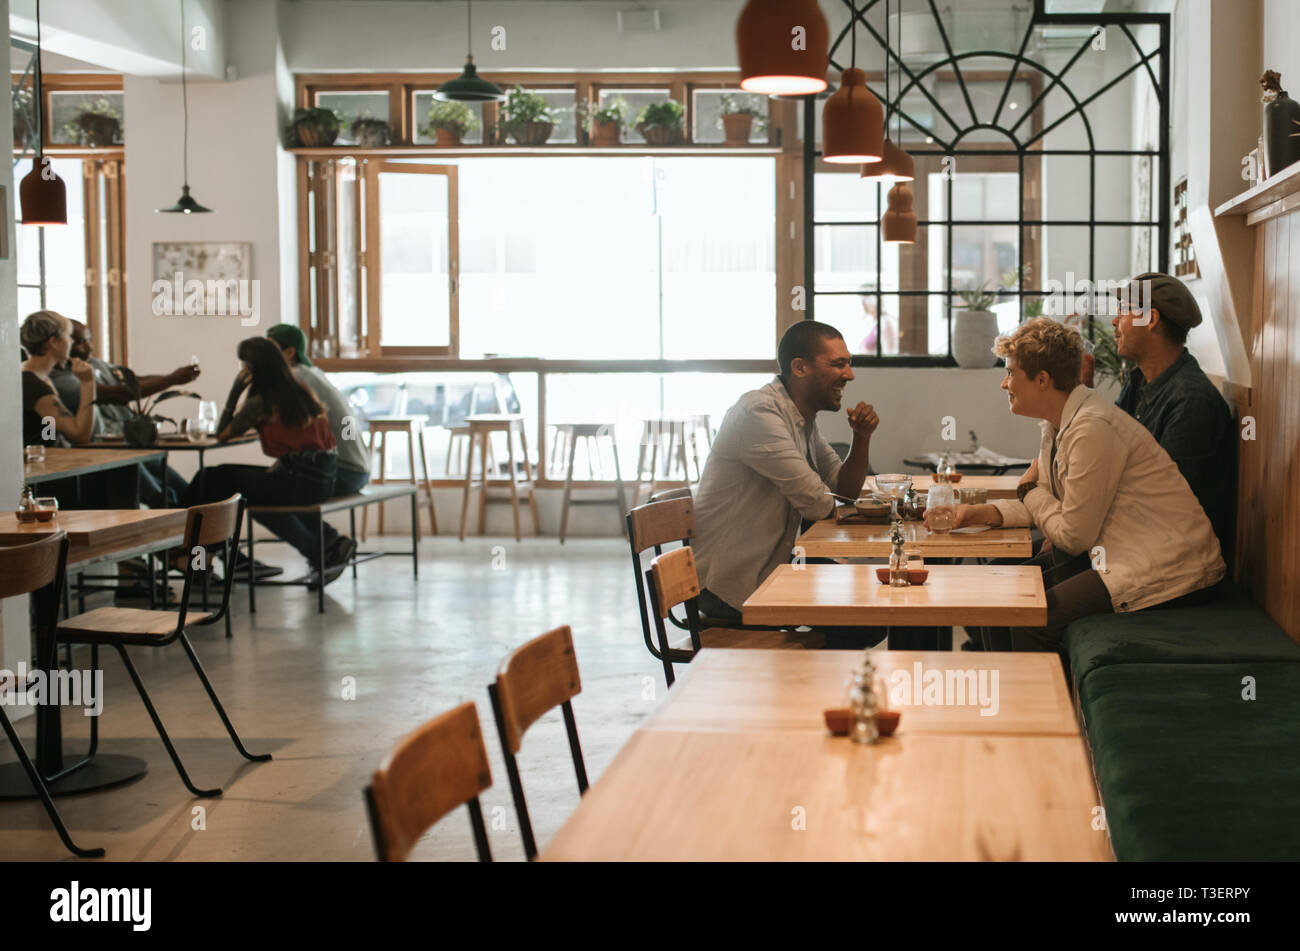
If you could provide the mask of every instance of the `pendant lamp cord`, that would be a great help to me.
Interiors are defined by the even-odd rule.
[[[467,58],[472,59],[472,0],[467,0]]]
[[[885,30],[886,45],[885,50],[885,74],[886,108],[885,127],[886,137],[888,137],[889,122],[892,112],[892,101],[890,95],[890,61],[889,28],[890,4],[889,0],[885,0],[885,15],[886,19]]]
[[[186,44],[184,0],[180,0],[181,24],[182,80],[183,112],[183,173],[184,185],[188,190],[188,110],[186,68]]]
[[[35,115],[37,127],[36,144],[36,165],[40,165],[43,155],[43,139],[44,135],[43,112],[41,41],[40,0],[36,0],[36,22],[37,32],[36,65],[34,83],[36,106]]]
[[[902,31],[901,27],[902,21],[902,5],[900,0],[899,8],[896,18],[898,23],[897,34],[897,49],[894,54],[898,64],[898,80],[896,85],[900,98],[895,114],[897,133],[899,140],[897,144],[901,147],[902,124],[901,109],[902,83],[902,62],[901,58],[902,48]]]
[[[851,22],[851,68],[856,68],[856,26],[858,18],[856,10],[856,4],[855,0],[850,0],[852,17]]]

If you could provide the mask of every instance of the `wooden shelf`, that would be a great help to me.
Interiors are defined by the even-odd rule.
[[[1252,225],[1300,207],[1300,162],[1296,162],[1261,183],[1215,208],[1215,217],[1234,216],[1247,216],[1247,224]]]
[[[310,158],[361,157],[455,157],[478,156],[498,157],[507,156],[696,156],[775,156],[783,153],[780,147],[760,145],[736,147],[721,145],[689,145],[658,147],[634,145],[610,147],[596,147],[565,144],[539,147],[515,146],[477,146],[439,147],[431,145],[406,145],[371,148],[343,146],[315,147],[293,147],[286,150],[293,154]]]

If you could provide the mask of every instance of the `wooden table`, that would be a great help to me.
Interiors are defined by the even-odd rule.
[[[990,654],[970,664],[1003,663],[1016,669],[1002,691],[1003,713],[1019,717],[1023,731],[968,731],[960,716],[940,713],[929,723],[922,708],[904,706],[898,734],[866,747],[806,725],[804,714],[817,719],[834,680],[842,687],[860,652],[703,650],[648,724],[636,733],[585,796],[569,820],[542,853],[541,860],[906,861],[980,860],[1107,861],[1113,858],[1106,833],[1093,828],[1098,802],[1081,735],[1067,729],[1058,716],[1064,679],[1056,658]],[[947,659],[927,654],[873,652],[880,668],[905,669],[909,663],[940,665]]]
[[[1080,736],[1079,729],[1059,658],[1049,653],[882,651],[870,652],[889,697],[889,706],[902,712],[897,736],[972,734]],[[807,650],[707,649],[681,671],[671,691],[672,702],[661,706],[641,728],[645,730],[711,731],[746,733],[802,733],[820,735],[826,732],[822,710],[844,706],[847,680],[862,661],[862,651]]]
[[[923,558],[1029,558],[1033,555],[1031,535],[1029,528],[992,528],[976,534],[931,533],[921,521],[903,521],[906,550],[919,552]],[[839,523],[833,517],[815,522],[795,543],[806,557],[845,558],[888,558],[892,548],[890,540],[891,527],[890,523]]]
[[[204,477],[205,469],[205,453],[212,449],[243,445],[256,441],[259,437],[254,431],[223,442],[219,441],[215,436],[207,436],[197,441],[190,441],[188,437],[178,438],[172,435],[160,436],[154,448],[162,453],[162,471],[161,488],[163,499],[167,498],[167,477],[168,454],[172,452],[196,452],[198,457],[196,479],[201,481]],[[77,448],[92,449],[98,452],[109,451],[126,444],[123,436],[98,436],[90,443],[82,444]]]
[[[188,513],[185,509],[148,509],[140,510],[62,510],[49,522],[19,523],[13,511],[0,512],[0,544],[21,544],[58,531],[66,531],[69,537],[68,567],[86,568],[97,562],[118,560],[181,545]],[[119,785],[147,772],[147,762],[137,757],[98,753],[92,761],[61,778],[49,781],[65,768],[59,705],[45,704],[36,709],[37,764],[53,795],[66,795]],[[0,799],[29,798],[35,795],[19,763],[0,765]],[[56,647],[43,637],[35,646],[36,663],[51,669]],[[79,761],[85,753],[74,750],[68,758]]]
[[[930,565],[927,583],[897,589],[877,581],[875,565],[780,565],[741,606],[745,625],[875,626],[1045,626],[1048,611],[1041,571],[1037,566]]]
[[[32,485],[53,480],[78,476],[129,466],[166,457],[162,449],[93,449],[83,446],[74,448],[46,448],[44,463],[24,463],[24,482]]]
[[[954,489],[971,488],[986,489],[989,499],[1013,499],[1017,497],[1017,488],[1021,476],[1011,475],[975,475],[963,474],[959,482],[954,484]],[[917,493],[928,492],[934,481],[932,473],[911,474],[912,486]],[[864,486],[863,495],[875,488],[874,477],[869,477]]]

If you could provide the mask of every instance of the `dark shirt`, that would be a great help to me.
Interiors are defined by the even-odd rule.
[[[1141,422],[1174,461],[1212,523],[1226,560],[1231,552],[1234,473],[1236,464],[1235,428],[1230,407],[1188,350],[1154,380],[1147,383],[1139,368],[1132,369],[1116,404]]]
[[[22,409],[23,445],[45,444],[51,447],[68,444],[50,426],[51,438],[47,439],[43,438],[46,428],[43,417],[35,408],[38,401],[46,396],[54,396],[58,399],[58,394],[52,386],[35,373],[24,370],[21,375],[22,387]]]

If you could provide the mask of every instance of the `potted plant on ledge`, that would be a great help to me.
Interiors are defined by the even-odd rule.
[[[501,106],[500,131],[503,137],[508,136],[517,144],[527,146],[543,145],[549,138],[554,128],[553,116],[549,104],[542,94],[530,92],[516,85],[507,95]]]
[[[91,106],[79,112],[75,119],[64,124],[64,131],[69,139],[87,147],[103,147],[121,143],[122,138],[121,115],[108,99],[100,98]]]
[[[391,144],[391,131],[387,121],[363,116],[353,119],[349,128],[351,135],[360,147],[371,148],[382,148]]]
[[[479,121],[472,110],[464,102],[450,101],[435,101],[429,109],[427,126],[422,130],[426,136],[435,137],[439,147],[453,147],[461,145],[463,137],[479,128]]]
[[[998,359],[991,349],[998,332],[997,316],[991,309],[998,297],[998,292],[989,290],[986,282],[976,286],[972,284],[956,293],[961,303],[953,306],[954,314],[952,326],[952,353],[959,367],[971,369],[992,368]]]
[[[584,126],[588,131],[591,145],[597,147],[611,147],[620,145],[622,130],[627,121],[627,102],[620,97],[607,104],[591,110],[584,118]]]
[[[300,109],[296,109],[289,128],[289,138],[295,145],[303,147],[319,147],[332,145],[338,136],[341,124],[339,116],[334,111],[323,108]]]
[[[725,144],[731,146],[741,146],[749,144],[752,131],[765,132],[768,126],[765,111],[749,103],[741,104],[737,103],[735,95],[725,93],[721,98],[721,114],[718,121],[724,130]]]
[[[668,146],[681,144],[684,139],[684,107],[673,99],[664,102],[649,104],[642,109],[637,117],[636,128],[650,146]]]

